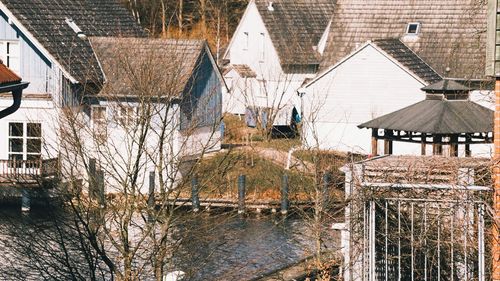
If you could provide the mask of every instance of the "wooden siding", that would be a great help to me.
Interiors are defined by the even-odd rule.
[[[183,94],[181,108],[181,130],[188,129],[195,127],[210,127],[216,124],[220,120],[222,112],[222,89],[223,81],[220,81],[215,68],[206,52],[203,52],[199,61],[198,66],[189,81]]]
[[[371,46],[367,46],[339,65],[307,88],[304,98],[304,119],[305,123],[304,130],[307,146],[318,146],[323,149],[336,149],[366,153],[370,153],[370,141],[371,131],[364,129],[358,129],[357,125],[377,117],[394,111],[424,99],[425,94],[419,89],[425,85],[416,79],[394,62]],[[395,153],[397,153],[398,146],[394,146]]]
[[[23,92],[28,93],[49,93],[56,88],[54,84],[53,73],[51,69],[51,64],[47,58],[43,57],[39,51],[35,49],[32,43],[28,41],[26,35],[20,33],[12,26],[8,22],[5,15],[0,12],[0,40],[14,40],[19,41],[20,50],[20,71],[19,75],[23,78],[24,81],[29,81],[31,85]]]

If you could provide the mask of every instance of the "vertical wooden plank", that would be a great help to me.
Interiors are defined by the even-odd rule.
[[[372,156],[377,156],[378,154],[378,150],[377,146],[378,142],[378,130],[377,128],[373,128],[372,131],[371,152]]]

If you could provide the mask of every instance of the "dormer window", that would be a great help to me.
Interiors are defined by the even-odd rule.
[[[409,35],[418,35],[420,31],[420,28],[421,24],[417,22],[411,22],[413,23],[408,23],[406,30],[406,34]]]

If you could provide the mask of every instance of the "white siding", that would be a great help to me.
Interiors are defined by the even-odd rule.
[[[279,57],[274,47],[269,34],[254,2],[250,2],[244,15],[233,37],[225,58],[230,60],[230,64],[246,64],[256,72],[257,76],[258,85],[254,85],[254,89],[249,97],[246,98],[246,106],[258,106],[278,108],[280,109],[287,105],[298,105],[299,103],[296,93],[306,78],[312,78],[314,74],[285,74],[281,67]],[[296,109],[300,110],[299,105]],[[223,102],[228,103],[225,99]]]
[[[367,46],[306,88],[306,93],[303,98],[305,142],[307,146],[318,146],[322,149],[332,149],[370,154],[371,131],[367,129],[358,129],[357,125],[388,113],[395,111],[424,99],[426,95],[419,89],[426,86],[369,44]],[[394,154],[415,153],[420,153],[420,146],[402,143],[394,143]]]

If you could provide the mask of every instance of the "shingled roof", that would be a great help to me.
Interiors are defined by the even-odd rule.
[[[391,56],[416,75],[430,84],[434,83],[438,81],[442,80],[441,76],[424,61],[403,43],[398,39],[381,39],[374,42],[378,47]]]
[[[445,76],[468,79],[484,77],[487,1],[475,0],[452,0],[430,1],[398,0],[337,0],[328,40],[321,66],[322,70],[334,64],[353,51],[357,44],[361,44],[369,40],[393,38],[402,38],[403,42],[442,76],[448,66],[452,70]],[[405,35],[407,24],[412,22],[419,22],[421,26],[419,35]]]
[[[92,37],[90,40],[107,78],[103,89],[100,94],[101,96],[130,97],[143,94],[169,98],[177,97],[181,92],[185,90],[191,77],[200,61],[201,57],[207,49],[206,41],[200,40],[181,40],[167,39],[133,38]]]
[[[68,25],[67,20],[72,20],[81,30],[85,36],[110,36],[139,37],[146,36],[145,32],[137,25],[128,11],[116,0],[45,0],[41,1],[29,0],[1,0],[7,8],[35,38],[77,81],[83,82],[95,80],[99,82],[103,80],[103,76],[88,39],[79,37],[77,33]]]
[[[278,0],[274,1],[260,0],[256,0],[255,2],[277,52],[282,66],[307,65],[319,65],[320,59],[320,55],[315,49],[327,27],[334,9],[334,0]],[[271,2],[272,4],[272,9],[268,9]]]
[[[399,110],[382,116],[362,124],[357,127],[362,128],[374,128],[436,134],[449,134],[472,133],[493,132],[494,111],[470,101],[464,100],[435,100],[427,99]]]

